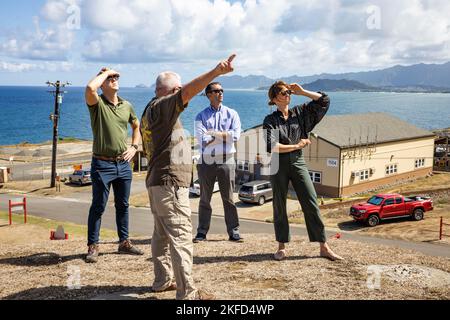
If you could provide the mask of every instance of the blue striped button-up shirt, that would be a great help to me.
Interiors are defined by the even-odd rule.
[[[201,148],[202,154],[210,155],[231,154],[236,153],[235,143],[239,140],[241,132],[241,122],[238,113],[234,110],[223,105],[221,105],[218,110],[215,109],[211,106],[205,109],[197,115],[195,123],[195,133],[198,143],[201,144]],[[207,134],[208,131],[223,132],[227,132],[230,138],[225,141],[221,139],[213,137]]]

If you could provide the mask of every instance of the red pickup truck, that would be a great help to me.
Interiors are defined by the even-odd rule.
[[[424,217],[424,212],[433,210],[433,202],[431,198],[418,196],[404,197],[399,194],[379,194],[371,198],[365,203],[353,205],[350,210],[350,215],[357,221],[364,221],[369,227],[374,227],[379,224],[381,220],[385,220],[411,216],[411,218],[416,221],[421,221]]]

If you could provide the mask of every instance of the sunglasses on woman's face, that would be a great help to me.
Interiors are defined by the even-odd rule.
[[[288,96],[292,95],[292,91],[290,90],[284,90],[286,91],[282,91],[279,93],[283,96]]]

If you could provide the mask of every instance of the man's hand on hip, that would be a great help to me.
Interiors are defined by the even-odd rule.
[[[136,148],[132,147],[130,147],[123,153],[123,157],[125,161],[130,162],[134,157],[137,151]]]

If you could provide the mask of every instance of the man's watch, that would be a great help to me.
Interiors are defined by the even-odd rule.
[[[137,151],[139,147],[137,146],[139,145],[134,144],[130,146],[136,149],[136,151]]]

